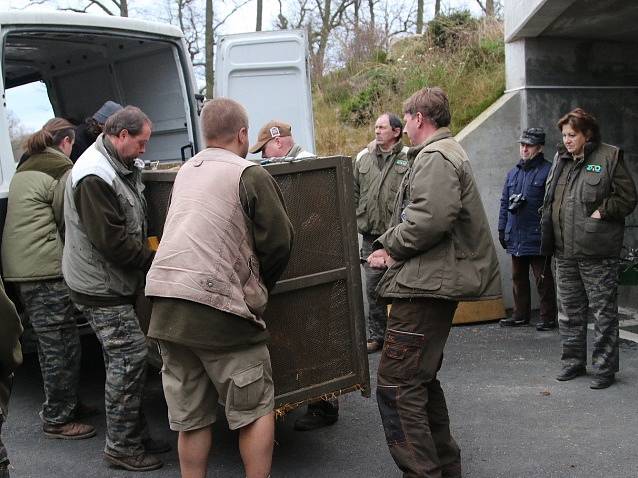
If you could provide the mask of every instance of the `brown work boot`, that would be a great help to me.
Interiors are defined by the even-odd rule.
[[[130,471],[139,472],[155,470],[160,468],[163,466],[163,462],[155,456],[147,453],[142,453],[135,456],[124,456],[120,457],[111,455],[109,453],[105,453],[105,459],[111,466],[125,469]]]
[[[90,425],[77,422],[69,422],[65,424],[55,424],[43,423],[43,430],[45,437],[54,439],[77,440],[89,438],[95,436],[96,432],[94,427]]]

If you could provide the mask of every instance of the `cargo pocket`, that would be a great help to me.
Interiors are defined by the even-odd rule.
[[[230,408],[239,411],[254,410],[259,404],[262,397],[264,386],[264,376],[263,363],[260,363],[244,371],[238,372],[230,377],[233,383],[232,404]]]
[[[423,345],[425,341],[425,335],[388,329],[386,335],[381,358],[378,370],[379,375],[387,378],[410,379],[414,377],[419,369],[423,352]]]

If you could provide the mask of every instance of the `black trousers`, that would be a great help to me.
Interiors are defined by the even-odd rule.
[[[545,323],[555,321],[557,317],[557,307],[555,285],[551,268],[551,256],[512,256],[512,274],[514,306],[513,319],[529,320],[531,312],[530,268],[532,269],[540,301],[540,321]]]

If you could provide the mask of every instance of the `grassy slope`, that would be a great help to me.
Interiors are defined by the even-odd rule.
[[[412,93],[425,86],[440,86],[448,93],[452,112],[452,129],[455,134],[503,94],[505,83],[505,68],[502,24],[494,21],[474,20],[461,26],[448,26],[438,32],[404,39],[394,44],[388,56],[381,55],[382,61],[357,62],[327,75],[313,90],[316,143],[318,153],[322,155],[339,154],[354,155],[373,139],[373,125],[379,114],[389,110],[402,116],[402,104]]]

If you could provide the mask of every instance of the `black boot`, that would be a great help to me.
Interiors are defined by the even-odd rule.
[[[318,402],[309,404],[307,410],[306,414],[296,420],[294,424],[294,429],[298,431],[309,431],[334,424],[338,419],[338,401],[334,404],[329,401],[322,400]]]

